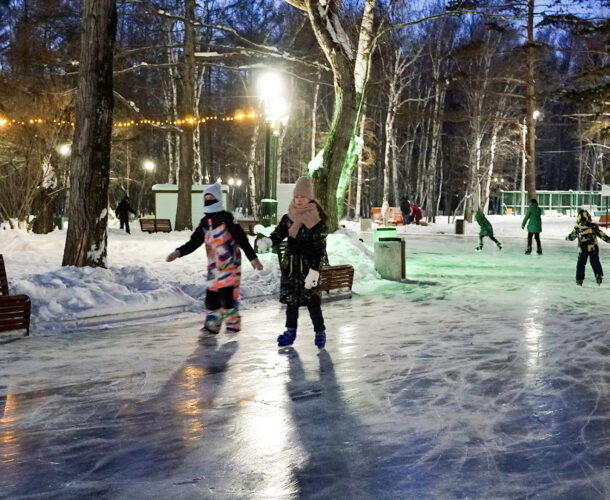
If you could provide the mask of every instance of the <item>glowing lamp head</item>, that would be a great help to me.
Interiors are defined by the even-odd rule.
[[[63,156],[67,156],[70,155],[71,149],[71,148],[70,144],[64,144],[60,146],[59,146],[58,150],[59,154]]]
[[[155,166],[154,162],[150,161],[151,160],[147,160],[143,162],[143,167],[146,171],[151,172],[154,170]]]

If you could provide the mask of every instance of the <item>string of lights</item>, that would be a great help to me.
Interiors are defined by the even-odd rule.
[[[174,126],[203,124],[212,121],[222,121],[226,122],[247,120],[256,118],[260,115],[254,112],[243,113],[239,112],[232,115],[222,116],[209,116],[198,118],[190,116],[182,119],[174,120],[157,120],[145,119],[113,122],[114,127],[121,128],[126,128],[143,125],[162,126]],[[0,117],[0,127],[34,125],[40,125],[49,124],[59,126],[69,125],[74,127],[74,122],[65,120],[60,120],[56,119],[48,120],[41,118],[33,118],[25,120],[19,120]]]

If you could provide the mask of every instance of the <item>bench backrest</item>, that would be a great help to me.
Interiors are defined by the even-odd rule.
[[[254,227],[260,223],[259,221],[253,220],[239,220],[238,222],[241,227],[244,231],[245,232],[251,235],[255,235],[254,228]]]
[[[606,223],[610,222],[610,215],[604,214],[600,216],[599,222],[602,223]]]
[[[140,225],[142,231],[151,232],[168,232],[172,231],[170,219],[140,219]]]
[[[352,265],[337,265],[335,266],[322,266],[320,274],[320,281],[319,286],[322,291],[327,291],[337,289],[347,288],[351,289],[353,283],[354,269]]]
[[[402,210],[398,207],[388,207],[388,210],[386,214],[388,223],[390,224],[394,224],[402,222]],[[371,207],[371,217],[374,222],[378,223],[383,222],[382,211],[382,207]]]
[[[9,294],[8,285],[8,281],[4,263],[3,257],[0,253],[0,295],[7,295]]]
[[[0,331],[9,331],[25,329],[28,336],[29,334],[30,315],[31,303],[29,297],[25,295],[2,295],[0,298]]]

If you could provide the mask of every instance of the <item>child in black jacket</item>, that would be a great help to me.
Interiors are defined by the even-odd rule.
[[[262,238],[258,243],[259,251],[264,251],[288,238],[286,250],[282,257],[281,267],[280,302],[286,305],[286,331],[277,338],[279,346],[292,345],[296,337],[297,323],[300,306],[307,306],[313,323],[315,334],[315,345],[320,349],[325,346],[326,334],[318,285],[321,263],[325,253],[326,226],[324,213],[314,198],[313,186],[308,177],[304,176],[298,179],[295,186],[293,199],[288,208],[288,213],[283,216],[280,222],[269,238]]]
[[[599,258],[599,250],[597,242],[597,236],[610,244],[610,237],[601,230],[598,225],[592,222],[590,214],[587,210],[580,210],[577,217],[577,224],[572,231],[566,238],[566,240],[573,240],[578,238],[579,246],[579,253],[576,271],[576,283],[581,286],[585,277],[585,268],[588,258],[595,274],[598,285],[601,285],[603,278],[603,270]]]

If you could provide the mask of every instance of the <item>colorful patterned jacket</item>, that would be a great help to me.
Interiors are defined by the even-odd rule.
[[[244,251],[247,258],[251,261],[257,258],[256,254],[249,242],[247,236],[239,224],[235,223],[232,215],[227,210],[215,213],[207,214],[203,217],[187,243],[178,248],[182,257],[188,255],[205,243],[208,262],[207,270],[208,290],[215,291],[221,288],[230,287],[239,288],[241,275],[241,259],[240,246]]]

